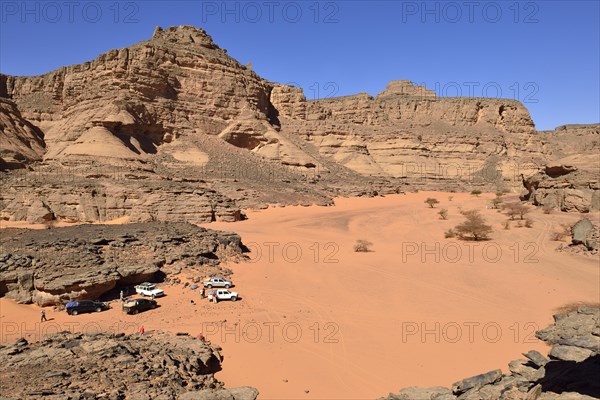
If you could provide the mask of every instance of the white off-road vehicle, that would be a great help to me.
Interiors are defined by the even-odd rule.
[[[214,301],[215,297],[217,301],[223,300],[227,300],[236,301],[238,298],[238,294],[237,292],[233,292],[225,289],[219,289],[215,290],[211,290],[208,294],[208,297],[209,301]]]
[[[219,277],[212,277],[202,282],[203,286],[210,289],[214,287],[222,287],[227,289],[233,286],[233,282]]]
[[[156,288],[156,284],[146,282],[135,286],[136,293],[141,295],[143,296],[156,297],[160,297],[164,295],[164,291],[162,289]]]

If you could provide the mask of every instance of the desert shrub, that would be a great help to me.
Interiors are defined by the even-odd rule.
[[[423,202],[426,203],[432,208],[437,204],[439,204],[439,200],[438,200],[435,198],[428,198]]]
[[[370,247],[371,247],[373,243],[369,241],[360,239],[361,240],[357,240],[355,245],[354,246],[354,251],[357,252],[369,252],[371,251]]]
[[[525,219],[525,227],[530,228],[534,227],[533,226],[533,220],[529,219]]]
[[[447,238],[452,238],[456,236],[456,233],[451,229],[448,230],[444,233],[444,237]]]
[[[485,240],[489,238],[489,235],[493,230],[491,226],[487,225],[485,220],[478,210],[468,210],[461,213],[466,217],[466,221],[456,226],[454,230],[458,236],[462,239]]]
[[[520,228],[524,226],[523,223],[522,219],[521,221],[520,219],[517,223],[517,227],[518,227]]]
[[[499,197],[495,197],[497,198],[492,199],[491,204],[492,202],[492,208],[495,209],[499,209],[503,202],[503,200]]]
[[[516,216],[519,216],[522,221],[525,215],[530,212],[530,208],[521,203],[517,202],[512,203],[508,203],[504,204],[503,208],[505,212],[510,218],[512,220],[514,220]]]
[[[453,199],[453,196],[448,196],[448,200],[450,203]]]
[[[553,232],[550,237],[552,241],[563,241],[565,236],[560,232]]]
[[[503,225],[503,227],[505,230],[509,230],[510,228],[510,220],[506,220]]]
[[[437,213],[439,214],[441,219],[446,220],[448,216],[448,210],[444,208]]]
[[[482,193],[481,190],[480,190],[477,189],[473,190],[469,193],[476,196],[477,197]]]
[[[549,205],[544,205],[542,209],[543,213],[546,214],[551,214],[553,212],[554,208],[553,206]]]
[[[560,230],[556,231],[551,234],[551,240],[556,241],[562,241],[566,238],[570,236],[571,236],[572,232],[571,226],[567,224],[562,224]]]

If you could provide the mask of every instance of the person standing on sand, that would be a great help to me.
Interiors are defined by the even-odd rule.
[[[120,292],[120,301],[123,302],[124,297],[124,293],[122,289]]]
[[[41,322],[47,321],[46,314],[45,315],[45,310],[42,309],[41,312]]]
[[[203,298],[204,298],[205,290],[203,287],[200,291],[200,297]]]

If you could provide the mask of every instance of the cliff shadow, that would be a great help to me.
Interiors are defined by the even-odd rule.
[[[565,392],[574,392],[596,398],[600,398],[600,368],[600,355],[596,355],[581,362],[567,361],[553,361],[545,365],[546,372],[544,377],[538,381],[542,386],[542,392],[553,392],[559,394]]]

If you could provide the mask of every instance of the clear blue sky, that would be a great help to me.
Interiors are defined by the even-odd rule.
[[[254,70],[266,79],[283,83],[295,83],[304,88],[306,96],[310,98],[366,92],[377,95],[390,80],[406,79],[423,84],[440,95],[517,98],[528,107],[538,129],[552,129],[558,125],[570,123],[591,123],[600,121],[600,1],[369,1],[294,1],[266,0],[237,2],[209,1],[48,1],[31,2],[0,0],[0,72],[13,75],[35,75],[45,73],[62,66],[87,61],[110,49],[124,47],[151,37],[154,26],[193,25],[206,29],[216,42],[242,63],[252,62]]]

